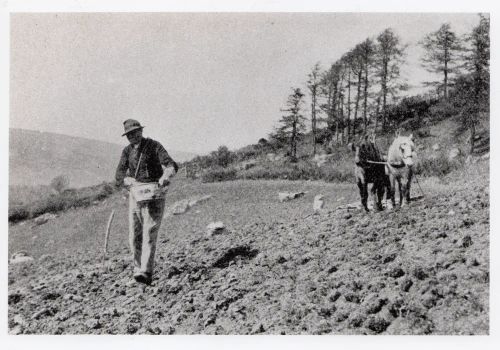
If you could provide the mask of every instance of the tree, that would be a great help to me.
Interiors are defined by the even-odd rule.
[[[359,105],[361,94],[362,81],[363,75],[363,65],[360,47],[358,44],[355,48],[348,53],[348,62],[350,70],[353,74],[356,79],[352,84],[357,87],[356,92],[356,97],[354,105],[354,116],[352,126],[352,134],[353,138],[355,137],[357,120],[358,114]]]
[[[311,97],[311,130],[313,149],[313,155],[317,154],[316,153],[316,148],[317,124],[318,120],[317,118],[318,106],[317,99],[319,94],[321,69],[319,63],[320,62],[316,63],[311,72],[308,76],[307,87],[310,93]]]
[[[326,103],[320,104],[320,108],[327,116],[326,120],[329,133],[330,140],[335,139],[338,143],[338,132],[343,126],[342,121],[342,117],[339,112],[339,97],[341,94],[342,74],[343,67],[341,62],[338,61],[333,63],[328,71],[324,72],[322,76],[320,94],[324,99]]]
[[[227,167],[232,161],[232,154],[227,147],[223,145],[218,147],[217,151],[214,153],[214,157],[218,166],[223,167]]]
[[[445,23],[438,30],[427,35],[420,44],[425,50],[425,54],[422,60],[423,66],[430,72],[441,74],[443,74],[443,79],[442,83],[433,81],[434,82],[427,82],[427,85],[436,86],[440,91],[441,87],[444,93],[444,99],[448,101],[448,96],[450,75],[457,72],[459,65],[458,58],[462,48],[460,40],[452,30],[450,24]]]
[[[367,131],[368,120],[367,117],[368,102],[369,88],[369,80],[370,70],[372,66],[374,61],[375,49],[375,45],[371,39],[367,39],[360,44],[359,43],[358,49],[360,56],[364,76],[363,85],[364,83],[363,99],[363,113],[364,129],[364,133],[368,132]]]
[[[353,68],[354,64],[354,56],[352,50],[342,56],[340,60],[342,67],[341,83],[339,99],[340,114],[343,120],[342,144],[346,139],[349,143],[351,135],[351,115],[352,109],[351,88],[354,84],[352,77],[354,77],[354,72]],[[347,89],[347,102],[345,99],[345,89]],[[344,114],[344,110],[346,110],[346,114]]]
[[[464,115],[463,124],[470,129],[471,135],[471,154],[474,150],[474,141],[476,128],[481,112],[489,113],[489,109],[490,73],[489,69],[490,63],[490,38],[489,34],[490,28],[490,20],[480,14],[480,23],[473,29],[471,34],[466,37],[466,42],[470,44],[466,58],[465,68],[470,74],[472,78],[471,86],[468,89],[464,87],[462,90],[468,91],[472,93],[473,101],[468,107],[469,110]]]
[[[387,98],[389,96],[395,97],[398,91],[405,88],[404,84],[399,84],[398,80],[400,76],[400,67],[403,62],[403,58],[406,47],[400,43],[400,38],[394,33],[392,29],[388,28],[381,33],[377,38],[376,56],[375,61],[377,72],[377,76],[379,80],[381,88],[380,90],[382,121],[382,127],[385,131],[386,126]]]
[[[305,95],[301,92],[300,88],[292,88],[293,93],[288,98],[286,104],[286,108],[281,111],[283,112],[287,112],[280,121],[281,125],[278,129],[277,134],[281,137],[286,138],[290,147],[290,156],[293,162],[297,159],[296,155],[297,151],[297,141],[300,133],[305,130],[305,121],[306,119],[301,113],[302,106],[304,102],[303,98]]]

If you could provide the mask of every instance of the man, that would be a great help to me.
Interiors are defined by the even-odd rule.
[[[124,122],[124,134],[130,143],[123,151],[116,172],[116,186],[124,186],[128,188],[136,183],[158,183],[162,187],[167,186],[173,173],[165,170],[172,165],[176,174],[178,170],[178,166],[160,143],[152,139],[143,137],[143,127],[137,120],[129,119]],[[134,262],[134,279],[138,282],[150,285],[152,280],[154,265],[154,257],[156,248],[157,236],[163,216],[165,199],[161,198],[138,203],[130,192],[129,197],[129,240]]]

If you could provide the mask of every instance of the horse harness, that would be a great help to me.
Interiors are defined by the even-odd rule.
[[[398,163],[380,162],[367,160],[366,162],[368,163],[375,164],[388,165],[395,168],[401,168],[407,165],[402,161],[399,163]]]
[[[394,168],[398,169],[402,168],[406,166],[405,162],[402,159],[401,161],[400,163],[396,163],[382,162],[366,160],[367,163],[376,164],[388,165]],[[414,155],[404,156],[404,150],[402,146],[403,145],[408,143],[402,143],[399,147],[403,154],[402,158],[404,159],[409,158],[410,158]]]

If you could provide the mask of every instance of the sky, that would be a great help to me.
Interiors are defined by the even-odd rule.
[[[271,133],[281,117],[281,111],[292,87],[304,88],[308,73],[317,61],[325,69],[347,51],[366,38],[373,38],[386,28],[391,27],[408,46],[405,65],[401,74],[413,88],[410,92],[422,92],[421,83],[430,78],[419,62],[423,52],[417,43],[427,34],[438,29],[442,23],[450,23],[453,30],[460,35],[470,31],[479,22],[477,13],[460,14],[416,13],[150,13],[12,13],[10,20],[10,127],[53,132],[123,144],[127,142],[122,136],[124,119],[135,118],[145,125],[144,135],[159,140],[167,149],[206,154],[223,144],[235,150]]]

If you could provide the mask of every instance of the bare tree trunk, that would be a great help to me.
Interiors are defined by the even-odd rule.
[[[364,133],[368,132],[367,131],[367,123],[368,125],[367,116],[367,109],[368,89],[368,66],[366,66],[365,69],[364,88],[364,100],[363,111],[364,129]]]
[[[348,91],[347,110],[347,143],[351,142],[350,141],[351,131],[351,125],[350,121],[351,113],[351,87],[350,72],[349,70],[348,77]]]
[[[444,61],[444,98],[446,102],[448,99],[448,49],[449,48],[445,47],[445,51],[444,56],[445,54]]]
[[[312,134],[313,152],[313,157],[316,153],[316,91],[315,89],[312,95],[312,99],[311,108],[312,108],[311,113]]]
[[[374,132],[376,133],[377,131],[379,118],[380,104],[380,96],[378,96],[377,101],[377,105],[375,115],[375,123]]]
[[[346,136],[345,134],[346,130],[344,120],[344,97],[342,94],[340,109],[340,117],[342,121],[341,144],[343,145],[345,142]]]
[[[384,59],[383,66],[383,74],[381,83],[382,91],[382,128],[384,132],[386,129],[386,117],[387,87],[387,82],[388,66],[388,62]]]
[[[296,122],[293,122],[292,127],[291,147],[290,154],[292,159],[295,159],[296,153]]]
[[[338,145],[339,141],[339,122],[337,119],[335,129],[335,141]]]
[[[355,140],[356,130],[356,124],[359,106],[361,91],[362,71],[361,69],[360,69],[358,73],[357,92],[355,106],[354,118],[353,125],[353,137]]]

